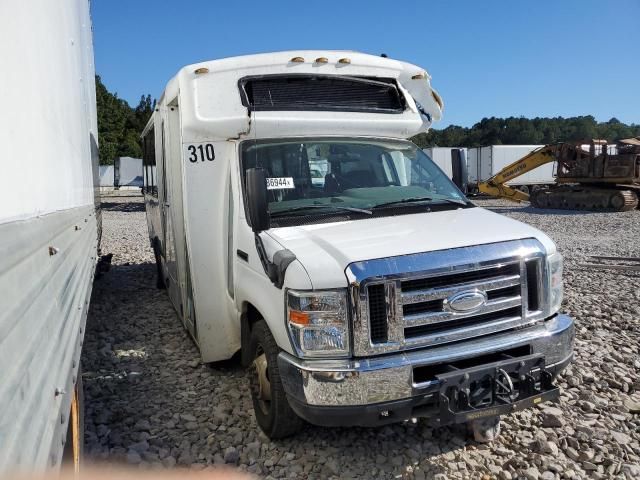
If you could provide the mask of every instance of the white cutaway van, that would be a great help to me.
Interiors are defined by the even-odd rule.
[[[144,132],[145,197],[150,238],[157,262],[159,287],[167,287],[171,301],[207,363],[227,359],[240,352],[241,361],[251,369],[251,390],[258,425],[273,439],[295,433],[304,420],[317,425],[376,425],[424,416],[436,424],[469,422],[479,440],[497,435],[500,415],[559,397],[552,380],[572,358],[574,321],[559,312],[562,299],[562,259],[553,242],[537,229],[474,206],[424,152],[408,140],[441,118],[443,103],[424,68],[395,60],[349,51],[292,51],[222,59],[184,67],[170,80]]]

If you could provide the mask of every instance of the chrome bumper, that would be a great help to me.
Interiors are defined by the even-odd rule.
[[[366,359],[324,360],[301,360],[284,352],[280,353],[278,359],[279,372],[287,395],[298,404],[323,407],[368,405],[405,399],[437,391],[437,381],[413,383],[413,367],[447,363],[528,345],[533,353],[543,354],[548,368],[556,366],[559,371],[571,359],[574,339],[574,322],[568,315],[560,314],[547,321],[527,328],[458,343]]]

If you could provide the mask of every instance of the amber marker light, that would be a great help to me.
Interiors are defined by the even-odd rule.
[[[348,58],[342,58],[338,60],[338,63],[343,64],[350,64],[351,62],[352,61]]]
[[[411,77],[411,78],[415,80],[419,79],[423,79],[425,78],[425,74],[424,72],[422,73],[416,74]]]
[[[315,58],[315,63],[319,63],[324,64],[328,63],[328,59],[325,57],[320,57],[316,59]]]
[[[303,312],[295,310],[290,310],[289,315],[289,319],[290,323],[293,323],[299,325],[309,325],[310,321],[309,315],[307,312]]]
[[[297,56],[299,57],[293,57],[290,61],[290,62],[295,63],[303,63],[305,58]]]
[[[209,73],[209,69],[205,67],[200,67],[193,72],[196,74],[202,74]]]

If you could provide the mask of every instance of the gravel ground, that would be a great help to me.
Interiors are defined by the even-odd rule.
[[[565,310],[577,320],[576,359],[559,381],[562,391],[561,403],[504,416],[501,438],[489,446],[468,440],[464,427],[431,429],[421,421],[378,428],[329,429],[309,426],[295,438],[271,442],[260,432],[253,417],[246,374],[234,360],[209,366],[200,364],[196,347],[180,325],[164,291],[155,290],[155,268],[147,237],[144,209],[140,199],[104,199],[102,253],[113,253],[113,268],[95,283],[86,336],[83,361],[86,408],[86,451],[92,460],[127,463],[150,468],[181,466],[200,470],[225,463],[266,478],[480,478],[485,479],[640,478],[640,417],[636,410],[640,401],[640,334],[640,274],[587,269],[579,266],[589,254],[640,256],[640,211],[610,214],[542,211],[498,201],[479,200],[478,204],[540,228],[556,241],[565,258]]]

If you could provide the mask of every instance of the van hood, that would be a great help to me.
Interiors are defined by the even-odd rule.
[[[540,231],[526,224],[478,207],[434,212],[354,220],[349,221],[269,229],[268,234],[283,247],[293,252],[306,270],[314,289],[343,287],[347,285],[345,268],[353,262],[492,243],[528,238],[535,238],[541,242],[548,254],[555,252],[556,247],[550,238]]]

